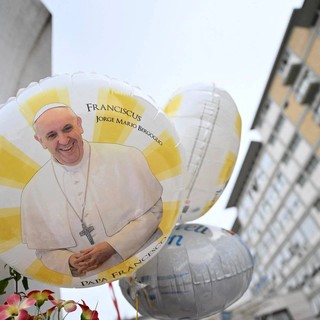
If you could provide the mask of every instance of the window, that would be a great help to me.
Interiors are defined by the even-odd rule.
[[[269,137],[268,139],[268,143],[272,145],[273,145],[276,139],[276,137],[274,133],[275,132],[272,132]]]
[[[295,133],[289,144],[288,148],[285,152],[281,160],[283,162],[287,165],[292,155],[297,148],[301,140],[301,139],[298,133]]]
[[[285,309],[283,309],[281,310],[276,311],[263,315],[259,316],[254,318],[254,320],[292,320],[294,319],[290,313],[289,310]]]
[[[298,282],[298,288],[302,288],[305,284],[307,276],[306,271],[304,268],[301,268],[296,274],[296,275]]]
[[[281,255],[277,255],[274,260],[273,265],[274,269],[278,272],[281,272],[282,271],[283,263],[283,259]]]
[[[288,164],[289,160],[290,160],[290,156],[288,152],[286,151],[283,156],[281,160],[283,163]]]
[[[270,231],[275,238],[277,238],[283,231],[283,227],[280,221],[276,219],[275,221],[274,219],[274,221],[270,227]]]
[[[247,246],[250,240],[247,233],[245,232],[243,233],[241,233],[241,237],[243,242],[244,242]]]
[[[286,202],[286,206],[289,211],[292,218],[296,218],[298,216],[299,212],[302,207],[302,203],[300,198],[296,192],[292,191],[287,198]]]
[[[306,238],[300,229],[299,229],[295,231],[291,239],[290,240],[290,245],[289,249],[292,255],[293,256],[297,256],[302,257],[302,256],[306,249],[307,240]]]
[[[293,85],[300,71],[302,66],[301,59],[288,49],[286,49],[284,53],[280,62],[279,68],[279,72],[280,72],[283,78],[283,84],[286,85]]]
[[[271,134],[268,141],[271,144],[273,144],[275,140],[276,136],[280,131],[283,125],[284,121],[284,116],[281,114],[278,118],[276,123],[275,124],[275,125]]]
[[[317,316],[320,315],[320,293],[319,293],[313,297],[311,301],[314,311]]]
[[[306,264],[305,267],[306,268],[309,275],[309,276],[313,277],[317,275],[319,273],[320,269],[319,270],[320,262],[319,255],[316,253],[314,253],[309,259]]]
[[[292,253],[290,251],[290,243],[287,242],[281,252],[282,262],[282,267],[286,265],[290,260],[292,257]]]
[[[297,183],[301,186],[305,185],[306,181],[307,182],[311,175],[314,171],[318,164],[319,160],[316,155],[312,155],[305,167],[303,171],[299,176],[297,180]]]
[[[276,191],[272,185],[268,188],[268,190],[266,194],[266,198],[268,199],[270,204],[274,205],[277,201],[279,199],[279,195]]]
[[[260,215],[255,215],[253,219],[252,223],[256,229],[260,232],[264,227],[264,225],[263,220],[262,220]]]
[[[310,70],[305,68],[302,79],[299,85],[296,90],[296,97],[298,101],[302,104],[312,104],[318,92],[320,87],[320,83],[319,78]]]
[[[251,196],[248,193],[244,195],[243,199],[242,204],[241,204],[244,209],[248,210],[249,213],[253,208],[253,201]]]
[[[270,101],[268,98],[264,103],[259,114],[257,121],[257,126],[261,128],[262,122],[266,114],[269,109],[270,105]]]
[[[301,187],[304,186],[307,181],[307,179],[305,175],[306,174],[301,173],[303,174],[300,174],[297,180],[297,182]]]
[[[256,241],[256,237],[260,236],[259,235],[259,231],[255,226],[251,225],[249,226],[247,231],[248,235],[252,241]]]
[[[252,187],[255,192],[261,192],[261,188],[268,179],[266,172],[260,167],[258,167],[256,171],[256,172],[255,176],[253,180]]]
[[[274,236],[273,238],[270,232],[266,232],[263,237],[262,242],[263,243],[269,248],[271,247],[274,242]]]
[[[315,107],[313,110],[313,117],[316,123],[320,126],[320,101]]]
[[[309,216],[305,218],[301,225],[301,230],[307,240],[308,244],[312,244],[312,239],[319,234],[320,229],[319,228],[319,227],[315,221],[311,216]]]
[[[317,157],[315,156],[317,155],[312,155],[305,168],[305,172],[309,174],[310,176],[315,169],[319,161]]]
[[[283,189],[286,184],[287,184],[287,180],[283,174],[279,171],[276,175],[272,184],[276,192],[280,193]]]
[[[271,157],[268,152],[265,152],[262,157],[260,162],[261,168],[264,172],[268,172],[270,169],[270,168],[273,164],[274,163]]]
[[[271,200],[267,197],[265,197],[261,202],[261,203],[258,209],[258,214],[265,220],[267,220],[271,213],[272,213],[270,201],[268,200]]]
[[[288,149],[292,154],[297,148],[298,144],[299,144],[301,139],[299,135],[296,133],[295,133],[289,145]]]
[[[282,207],[279,212],[278,215],[278,219],[281,224],[287,227],[292,220],[291,213],[286,207]]]
[[[268,247],[269,249],[268,245],[267,245],[263,242],[261,242],[257,247],[257,252],[259,252],[259,254],[262,258],[263,257],[268,253]]]
[[[289,292],[294,291],[297,285],[297,280],[293,277],[291,278],[289,278],[291,279],[287,281],[287,288]]]
[[[289,144],[288,148],[284,153],[281,160],[283,162],[287,165],[292,155],[297,148],[301,140],[301,139],[298,133],[295,133]]]
[[[313,118],[316,124],[318,124],[320,127],[320,89],[319,92],[317,96],[317,101],[314,105],[313,103],[311,110],[313,114]]]
[[[247,221],[249,217],[249,213],[248,210],[244,209],[243,207],[239,207],[238,211],[238,215],[241,222],[245,224],[246,224]]]
[[[285,51],[282,56],[280,62],[279,69],[280,73],[283,73],[287,65],[288,65],[290,54],[288,50],[285,50]]]
[[[284,116],[281,114],[278,118],[276,123],[274,127],[274,132],[279,133],[280,130],[283,125],[284,121]]]
[[[299,215],[299,214],[303,208],[302,207],[302,203],[300,198],[296,192],[292,191],[288,196],[286,199],[284,204],[279,211],[277,219],[282,225],[286,227],[287,226],[295,219],[296,220]]]

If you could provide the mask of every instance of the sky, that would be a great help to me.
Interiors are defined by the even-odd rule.
[[[139,88],[155,100],[157,107],[161,109],[177,89],[197,82],[214,82],[216,86],[228,91],[236,103],[242,119],[242,136],[237,162],[229,183],[219,200],[197,223],[207,223],[230,229],[235,216],[234,210],[224,210],[227,201],[238,173],[249,142],[254,137],[249,130],[293,9],[301,7],[304,0],[129,0],[42,0],[52,14],[52,74],[59,74],[79,72],[97,72],[129,83]],[[108,315],[108,319],[117,319],[108,286],[105,285],[87,289],[62,289],[62,298],[83,299],[93,308],[98,301],[97,311],[101,314]],[[116,282],[114,285],[122,319],[134,317],[136,313],[134,308],[126,302]],[[68,319],[80,319],[69,314]]]

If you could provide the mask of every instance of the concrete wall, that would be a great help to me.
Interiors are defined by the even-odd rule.
[[[0,105],[6,102],[9,97],[14,96],[20,88],[26,87],[29,83],[51,75],[51,14],[39,0],[0,0]],[[0,280],[9,276],[9,267],[5,267],[5,262],[0,261]],[[29,284],[32,289],[42,289],[49,286],[32,280]],[[7,291],[8,294],[15,290],[12,282]],[[4,302],[5,296],[0,296],[0,303]],[[18,290],[23,290],[22,284]],[[59,293],[57,287],[55,292]],[[55,290],[50,286],[52,290]]]
[[[6,102],[9,97],[16,95],[18,89],[25,87],[31,82],[40,80],[40,79],[51,75],[51,14],[43,4],[38,0],[1,0],[0,3],[0,96],[0,104]]]

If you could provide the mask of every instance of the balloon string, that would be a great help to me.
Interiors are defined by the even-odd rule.
[[[135,301],[136,315],[136,320],[138,320],[138,304],[139,306],[138,299],[138,295],[137,293],[135,297]]]
[[[117,314],[117,320],[121,320],[120,313],[117,300],[115,294],[114,289],[112,283],[109,283],[109,287],[112,292],[113,298],[112,296],[113,303],[115,307]]]

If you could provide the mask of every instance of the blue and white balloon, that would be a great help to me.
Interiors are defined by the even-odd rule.
[[[120,287],[125,298],[135,307],[138,298],[138,310],[142,315],[160,319],[201,319],[222,311],[239,299],[247,289],[251,281],[254,265],[252,256],[246,246],[241,240],[239,236],[229,231],[216,227],[191,223],[177,225],[171,234],[166,244],[157,255],[146,264],[138,269],[134,277],[120,279]]]

